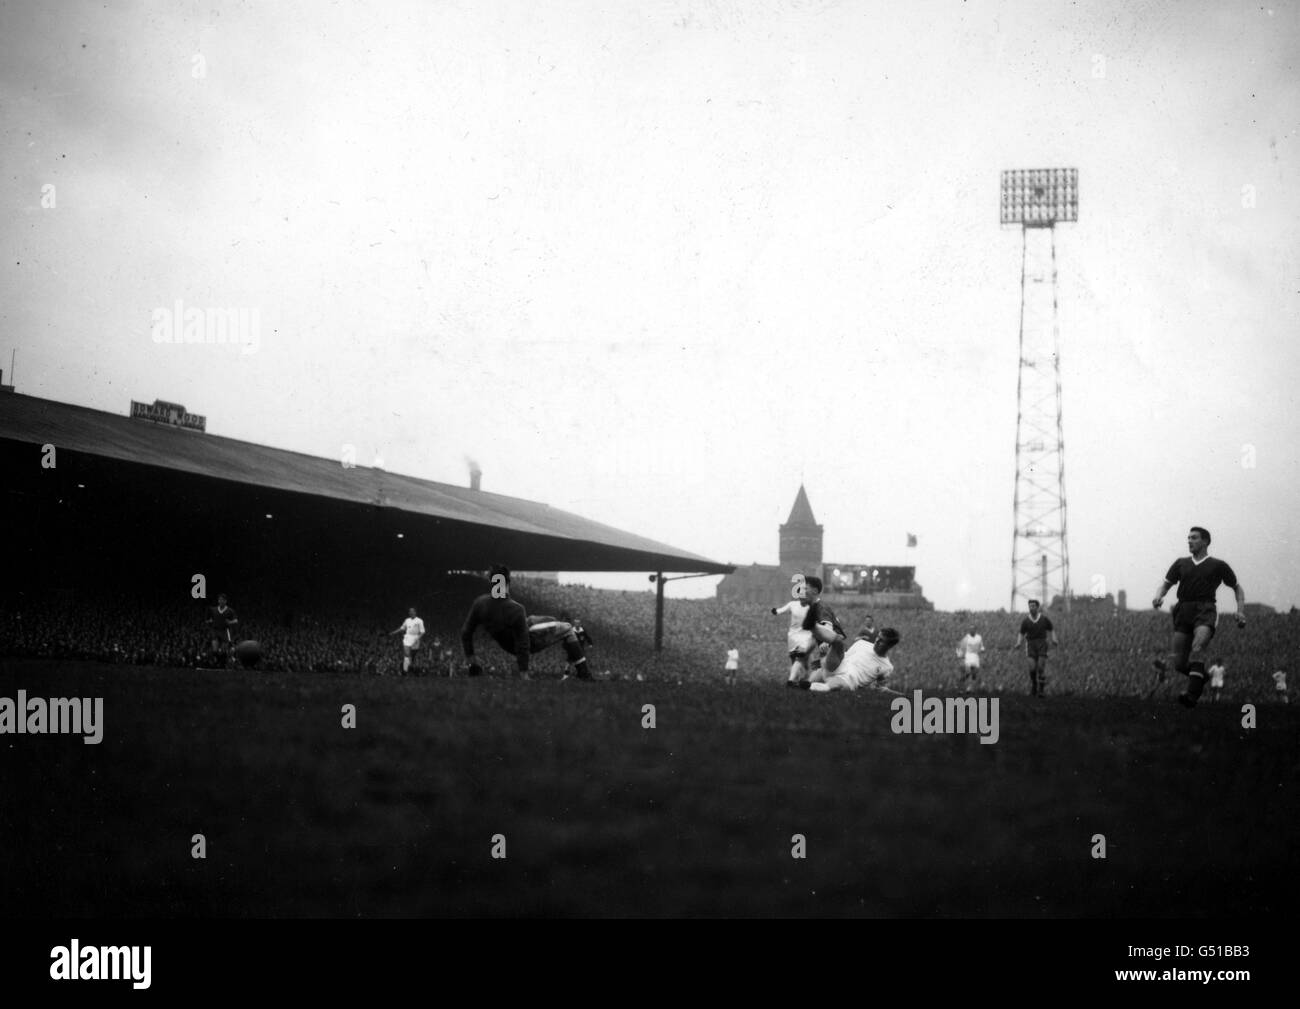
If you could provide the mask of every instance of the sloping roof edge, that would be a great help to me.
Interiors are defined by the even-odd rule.
[[[532,535],[553,537],[656,556],[677,566],[663,570],[726,573],[734,567],[534,501],[442,483],[297,452],[184,429],[16,393],[0,394],[0,438],[36,445],[53,444],[56,448],[245,484],[403,511],[411,514],[470,523]]]

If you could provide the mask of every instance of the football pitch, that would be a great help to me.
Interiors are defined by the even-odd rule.
[[[0,735],[4,772],[0,789],[0,906],[7,917],[808,916],[929,917],[1282,916],[1293,909],[1300,877],[1300,710],[1261,702],[1254,729],[1242,728],[1240,704],[1206,704],[1187,712],[1170,700],[1000,696],[998,742],[983,745],[976,734],[896,734],[887,695],[817,695],[769,684],[410,678],[170,670],[64,662],[0,660],[0,697],[103,697],[103,740],[94,746],[73,735]]]

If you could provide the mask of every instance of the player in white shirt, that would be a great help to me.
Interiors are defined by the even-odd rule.
[[[1211,700],[1218,701],[1224,685],[1225,668],[1221,659],[1216,659],[1211,665],[1209,669]]]
[[[770,611],[774,616],[789,612],[790,622],[787,634],[787,643],[788,653],[791,663],[788,684],[792,685],[808,680],[809,661],[816,644],[812,631],[802,629],[810,607],[800,592],[802,585],[797,583],[794,590],[800,594],[780,608],[771,607]]]
[[[855,691],[861,688],[875,689],[894,694],[899,693],[886,686],[894,671],[892,663],[887,657],[888,652],[902,639],[895,628],[884,628],[879,633],[874,643],[859,636],[849,648],[834,673],[828,676],[821,669],[813,671],[812,680],[805,688],[815,692],[827,692],[839,690]]]
[[[965,689],[968,693],[976,686],[980,667],[980,656],[985,650],[982,636],[977,633],[975,626],[971,625],[966,636],[959,643],[958,654],[963,660]]]
[[[1272,674],[1278,698],[1282,703],[1289,703],[1289,697],[1285,671],[1279,670]]]
[[[730,684],[734,682],[738,670],[739,660],[739,650],[733,647],[727,650],[726,654],[725,673],[726,682]]]
[[[417,616],[416,608],[412,607],[408,612],[408,617],[399,628],[391,632],[392,635],[403,633],[403,663],[402,670],[404,674],[410,671],[419,648],[421,639],[425,633],[425,626],[421,618]]]

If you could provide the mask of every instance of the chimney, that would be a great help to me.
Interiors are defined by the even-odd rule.
[[[470,469],[470,487],[472,491],[480,491],[481,477],[482,471],[476,466]]]

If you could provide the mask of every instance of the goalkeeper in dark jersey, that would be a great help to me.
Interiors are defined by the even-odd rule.
[[[506,651],[515,656],[520,676],[525,678],[529,676],[530,655],[561,642],[576,679],[592,679],[583,647],[583,640],[591,641],[581,626],[548,616],[528,616],[523,605],[509,597],[511,575],[508,568],[497,564],[489,572],[492,585],[490,591],[476,598],[461,629],[461,638],[470,676],[482,675],[482,667],[475,661],[474,632],[481,628]]]
[[[1206,681],[1205,656],[1207,647],[1215,632],[1217,622],[1216,593],[1221,584],[1234,589],[1237,605],[1236,621],[1239,628],[1246,627],[1244,591],[1231,567],[1225,561],[1207,556],[1207,549],[1211,541],[1210,533],[1202,527],[1191,527],[1187,540],[1191,556],[1180,558],[1173,563],[1152,602],[1156,609],[1161,608],[1165,595],[1174,584],[1178,585],[1177,602],[1173,609],[1172,661],[1174,669],[1188,677],[1188,688],[1178,699],[1185,707],[1195,707]]]

